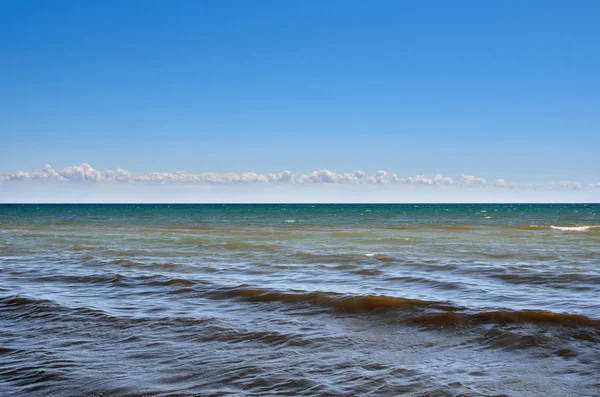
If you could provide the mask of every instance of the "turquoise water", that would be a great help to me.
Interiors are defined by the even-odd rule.
[[[594,396],[600,394],[600,209],[599,204],[444,205],[299,205],[0,205],[0,391],[2,395],[358,395],[441,395]]]

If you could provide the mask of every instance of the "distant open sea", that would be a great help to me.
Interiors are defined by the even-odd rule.
[[[600,204],[333,205],[13,205],[0,205],[0,396],[314,396],[600,396]]]

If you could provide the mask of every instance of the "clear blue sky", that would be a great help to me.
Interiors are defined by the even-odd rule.
[[[121,167],[136,172],[162,171],[273,172],[289,169],[299,173],[325,168],[339,172],[389,170],[402,176],[469,173],[491,179],[502,177],[518,182],[540,182],[564,179],[598,183],[600,172],[600,1],[158,1],[4,1],[0,2],[0,171],[34,170],[49,162],[56,168],[87,162],[100,169]]]

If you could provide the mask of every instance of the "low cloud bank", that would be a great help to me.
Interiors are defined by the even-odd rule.
[[[482,188],[491,187],[495,188],[518,189],[582,190],[600,188],[600,182],[593,184],[584,184],[573,181],[561,181],[542,184],[529,184],[508,182],[503,178],[492,181],[471,175],[464,174],[458,179],[437,175],[432,178],[421,175],[406,177],[399,177],[396,173],[385,171],[378,171],[370,176],[361,170],[351,173],[338,173],[327,170],[316,170],[310,173],[295,173],[288,171],[265,174],[250,172],[239,174],[206,172],[197,174],[184,172],[154,172],[145,174],[135,175],[126,170],[120,169],[102,171],[95,169],[88,164],[83,163],[79,165],[56,169],[48,165],[39,170],[27,172],[21,171],[15,173],[0,175],[0,180],[11,181],[62,182],[87,183],[130,184],[149,184],[214,185],[274,184],[299,185],[337,184],[342,185],[386,185],[445,186]]]

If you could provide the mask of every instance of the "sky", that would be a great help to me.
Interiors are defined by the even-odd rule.
[[[307,201],[404,200],[429,201],[523,201],[600,200],[600,23],[600,2],[594,1],[261,1],[22,1],[0,1],[0,202],[80,200],[123,201],[147,198],[149,188],[164,201],[217,201],[222,200],[293,201],[295,196]],[[333,196],[325,185],[346,185]],[[391,185],[398,191],[386,197],[382,185]],[[388,173],[384,182],[377,178],[379,170]],[[485,183],[474,183],[471,178],[485,179]],[[280,177],[287,170],[293,177]]]

